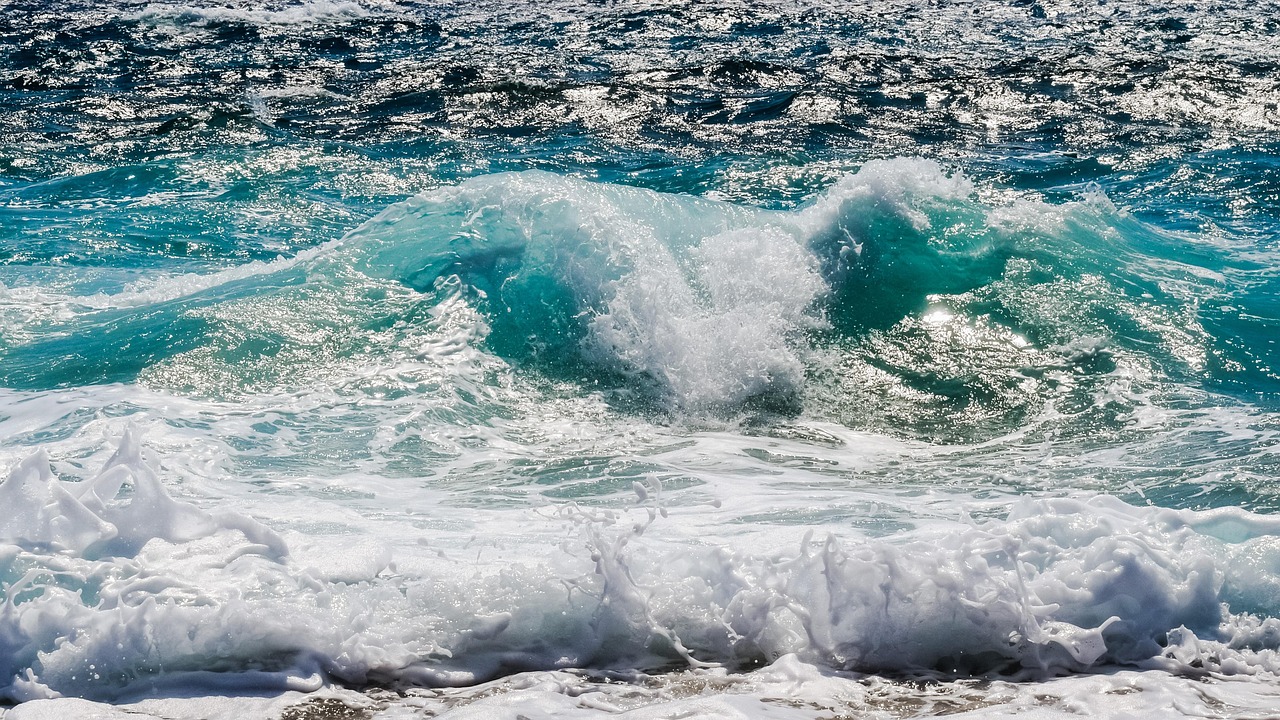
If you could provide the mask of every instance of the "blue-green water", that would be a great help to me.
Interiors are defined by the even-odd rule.
[[[1274,685],[1279,569],[1274,540],[1280,424],[1280,54],[1280,8],[1258,3],[1156,8],[1130,2],[556,3],[4,3],[0,13],[0,443],[14,509],[1,524],[1,696],[17,701],[56,694],[110,697],[145,682],[189,683],[202,670],[267,682],[462,684],[545,668],[652,670],[704,662],[743,672],[787,652],[828,671],[942,672],[946,678],[1128,668],[1256,674]],[[942,629],[856,595],[870,569],[815,605],[805,582],[748,574],[753,562],[799,562],[832,545],[912,558],[896,597],[933,613],[985,607],[986,618]],[[180,549],[230,535],[264,551],[252,573],[225,559],[188,578]],[[989,575],[964,575],[982,535],[1037,548],[1038,560],[988,559]],[[616,518],[648,511],[655,546],[625,559]],[[644,586],[694,588],[609,612],[620,576]],[[467,578],[446,556],[471,553],[476,536],[503,550]],[[797,613],[789,621],[741,610],[767,589]],[[1074,650],[1044,634],[1054,622],[1082,634]],[[552,590],[572,579],[593,591],[557,601]],[[730,552],[738,572],[687,558]],[[468,624],[506,613],[507,625],[481,632]],[[893,645],[866,633],[884,623],[899,629]],[[815,630],[817,607],[848,618]],[[198,640],[195,627],[224,627],[219,639]],[[119,587],[139,574],[163,578],[152,585]],[[961,556],[929,554],[939,536]]]

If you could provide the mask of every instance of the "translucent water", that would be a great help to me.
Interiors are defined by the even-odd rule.
[[[1280,694],[1280,323],[1277,9],[1262,3],[1155,10],[1143,4],[963,3],[428,3],[362,2],[3,4],[0,12],[0,428],[0,695],[4,717],[577,717],[1062,716],[1269,716]]]

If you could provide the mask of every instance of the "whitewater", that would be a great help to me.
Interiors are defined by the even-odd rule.
[[[1280,167],[1279,8],[1251,2],[1210,8],[1038,2],[499,3],[393,2],[155,3],[118,0],[54,9],[33,1],[0,4],[0,713],[1,718],[537,718],[1280,717]]]

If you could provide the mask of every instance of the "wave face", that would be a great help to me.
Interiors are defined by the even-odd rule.
[[[736,404],[767,393],[795,394],[803,383],[803,370],[793,338],[821,320],[812,307],[827,289],[814,257],[788,218],[729,205],[614,186],[595,185],[541,173],[480,178],[451,191],[422,195],[379,216],[342,242],[357,248],[368,271],[400,280],[421,291],[454,277],[479,296],[489,328],[486,344],[498,354],[515,362],[560,365],[584,364],[583,374],[628,376],[677,408]]]
[[[0,698],[9,717],[205,717],[211,702],[240,716],[397,715],[565,717],[589,711],[699,717],[925,714],[1270,715],[1280,692],[1280,492],[1280,371],[1274,21],[1253,3],[1167,10],[1122,2],[1086,9],[1043,0],[1006,6],[876,1],[863,8],[799,2],[668,4],[325,2],[9,3],[0,8]]]
[[[786,654],[842,670],[1035,676],[1110,666],[1273,674],[1279,572],[1268,565],[1277,521],[1233,506],[1273,507],[1266,415],[1207,389],[1230,347],[1196,311],[1228,273],[1146,254],[1172,240],[1093,193],[1067,205],[983,200],[971,181],[928,160],[874,161],[795,211],[768,210],[533,172],[485,176],[399,202],[342,238],[284,260],[133,283],[116,292],[72,297],[29,286],[10,301],[40,297],[5,355],[17,464],[0,488],[14,512],[5,520],[10,698],[21,700],[64,694],[110,697],[137,687],[229,682],[309,689],[329,678],[348,683],[475,684],[518,670],[563,667],[756,666]],[[124,437],[98,473],[57,477],[47,448],[89,459],[117,431]],[[225,496],[236,512],[171,497],[163,473]],[[962,521],[937,507],[940,491],[987,519]],[[145,430],[171,450],[146,461],[134,434]],[[755,550],[776,524],[791,536],[771,553]],[[477,559],[457,564],[483,536]]]
[[[3,377],[10,386],[36,390],[147,378],[176,389],[216,393],[366,361],[386,361],[405,351],[449,298],[475,311],[476,348],[504,361],[684,416],[731,415],[745,409],[788,416],[809,413],[851,425],[955,441],[1011,431],[1053,402],[1090,403],[1123,373],[1136,393],[1272,388],[1274,349],[1236,341],[1233,332],[1263,338],[1269,281],[1258,279],[1261,261],[1206,247],[1179,257],[1181,239],[1134,218],[1096,191],[1066,203],[981,200],[970,180],[929,160],[872,161],[799,209],[778,211],[531,172],[485,176],[399,202],[344,237],[294,256],[212,272],[133,281],[115,290],[81,296],[34,286],[15,291]]]

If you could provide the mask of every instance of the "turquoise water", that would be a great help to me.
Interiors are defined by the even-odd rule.
[[[1179,679],[1203,668],[1275,685],[1280,375],[1280,102],[1277,9],[1262,3],[1152,9],[1141,3],[808,3],[408,2],[3,4],[0,19],[0,457],[11,472],[0,556],[0,695],[12,702],[61,695],[102,698],[193,686],[285,688],[466,685],[548,668],[659,673],[709,665],[744,674],[788,653],[825,672],[933,673],[945,681],[1152,669]],[[976,608],[984,615],[941,625],[919,618]],[[865,564],[861,572],[817,569],[837,556]],[[872,587],[895,587],[880,617]],[[811,571],[830,579],[817,601]]]

